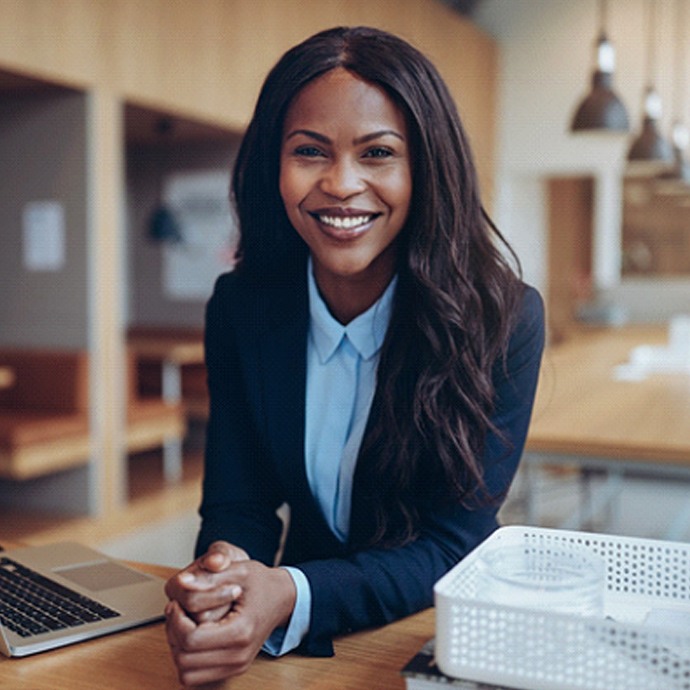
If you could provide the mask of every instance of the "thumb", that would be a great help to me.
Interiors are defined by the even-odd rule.
[[[226,569],[231,565],[233,561],[249,559],[246,552],[242,549],[224,541],[216,541],[210,545],[207,552],[201,558],[199,562],[202,568],[211,572],[219,572]]]
[[[201,558],[199,562],[202,568],[211,572],[219,572],[229,567],[232,561],[230,544],[221,541],[212,543],[209,547],[208,551]]]

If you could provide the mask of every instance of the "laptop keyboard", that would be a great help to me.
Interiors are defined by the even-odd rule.
[[[62,629],[76,627],[89,623],[120,616],[121,614],[97,602],[55,582],[24,566],[6,557],[0,557],[0,624],[20,635],[25,637]]]

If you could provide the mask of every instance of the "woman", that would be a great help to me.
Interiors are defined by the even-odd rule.
[[[262,648],[276,655],[297,648],[309,654],[331,655],[333,635],[392,621],[433,604],[433,583],[497,527],[496,515],[515,472],[527,432],[543,343],[543,313],[539,295],[521,282],[498,246],[509,249],[483,210],[468,142],[450,95],[434,67],[416,49],[392,35],[370,28],[339,28],[320,33],[287,52],[267,77],[238,157],[232,186],[242,235],[236,271],[220,277],[207,309],[206,353],[211,403],[197,561],[169,581],[168,637],[182,682],[191,685],[242,673]],[[284,502],[290,509],[289,527],[277,561],[283,526],[275,512]]]

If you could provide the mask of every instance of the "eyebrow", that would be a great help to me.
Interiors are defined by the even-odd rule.
[[[385,136],[393,136],[405,142],[404,138],[398,131],[386,129],[373,132],[354,139],[353,142],[356,145],[367,143]],[[286,137],[286,141],[295,136],[302,135],[312,138],[324,144],[332,144],[332,140],[324,135],[314,131],[306,129],[298,129],[289,133]]]

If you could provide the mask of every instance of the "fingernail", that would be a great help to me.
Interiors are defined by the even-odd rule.
[[[195,576],[190,572],[184,572],[180,574],[178,578],[182,583],[186,584],[190,584],[194,582],[195,580]]]

